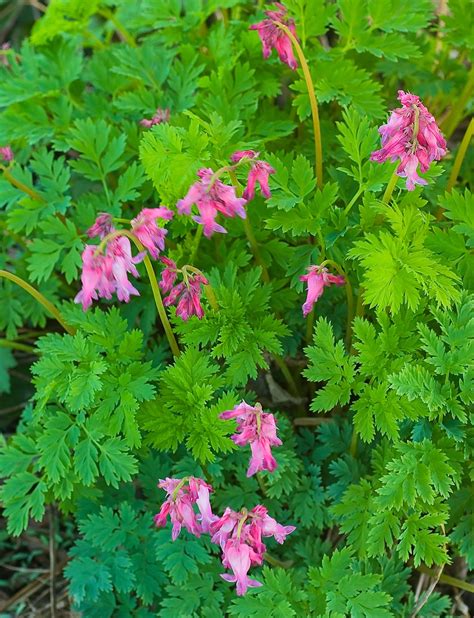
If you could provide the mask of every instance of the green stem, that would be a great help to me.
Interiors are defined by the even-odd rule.
[[[0,348],[5,348],[23,351],[28,352],[35,352],[35,347],[31,346],[14,341],[12,341],[4,339],[0,339]]]
[[[42,196],[32,189],[17,179],[12,175],[8,169],[1,165],[0,166],[0,171],[2,171],[5,178],[12,186],[14,186],[29,196],[36,201],[46,203],[46,200]]]
[[[62,315],[56,307],[37,290],[21,278],[5,270],[0,270],[0,278],[3,277],[15,283],[36,299],[63,327],[69,334],[74,335],[76,331],[73,327],[69,326],[65,321]]]
[[[320,266],[323,267],[327,264],[333,267],[345,280],[345,285],[347,304],[347,311],[346,334],[345,341],[346,349],[350,349],[352,334],[352,323],[354,316],[354,300],[352,288],[349,278],[346,273],[338,263],[330,259],[326,259]]]
[[[450,138],[454,132],[459,122],[462,118],[463,111],[470,97],[474,84],[474,66],[471,68],[467,82],[461,94],[457,99],[450,112],[442,123],[442,128],[447,138]]]
[[[209,303],[212,309],[216,312],[219,310],[218,302],[213,289],[211,285],[207,284],[209,285],[204,285],[204,292]]]
[[[293,566],[294,562],[293,560],[281,561],[278,559],[265,552],[264,554],[264,558],[266,562],[273,566],[285,569],[291,568]]]
[[[306,326],[306,334],[305,338],[308,345],[310,345],[312,341],[315,316],[314,308],[307,317]]]
[[[323,183],[322,145],[318,106],[314,86],[308,64],[305,57],[303,50],[296,38],[286,25],[277,22],[273,22],[289,37],[295,49],[300,62],[308,91],[313,123],[315,151],[315,166],[317,185],[321,190]]]
[[[129,45],[133,47],[137,47],[137,44],[134,38],[118,19],[115,13],[103,7],[98,13],[113,23],[117,31],[121,34],[124,39]]]
[[[255,260],[262,269],[262,277],[265,283],[270,283],[270,277],[267,268],[260,255],[258,244],[252,229],[249,218],[249,214],[247,211],[247,216],[244,220],[244,228],[248,242],[249,242]],[[242,192],[242,188],[233,169],[227,169],[232,182],[236,189],[236,193],[240,196]]]
[[[349,203],[344,210],[344,215],[346,215],[347,216],[350,211],[355,203],[362,193],[363,193],[364,189],[363,187],[360,187]]]
[[[122,236],[128,237],[135,245],[139,252],[145,252],[145,256],[143,261],[147,272],[158,313],[164,329],[165,333],[172,352],[173,356],[179,356],[180,351],[165,310],[155,273],[152,264],[148,255],[145,251],[145,248],[134,234],[126,230],[117,230],[107,235],[101,242],[98,247],[97,251],[101,251],[106,244],[115,238]]]
[[[200,244],[201,239],[203,235],[203,227],[204,226],[200,225],[198,227],[195,235],[193,244],[190,257],[190,261],[192,264],[195,260],[196,255]]]
[[[394,171],[388,183],[382,198],[382,201],[387,204],[388,204],[391,198],[394,189],[397,183],[399,177],[396,173],[396,171]]]
[[[452,170],[448,182],[447,187],[447,191],[450,193],[455,184],[461,167],[471,139],[474,134],[474,119],[471,119],[460,145],[458,150]]]
[[[258,244],[252,229],[247,212],[247,216],[244,220],[244,228],[248,241],[250,245],[256,262],[262,269],[262,277],[265,283],[270,283],[270,277],[267,269],[261,257],[259,250]]]
[[[454,577],[444,574],[440,574],[439,581],[460,589],[473,593],[474,593],[474,585]],[[428,575],[432,577],[436,577],[436,571],[425,566],[421,566],[416,568],[420,572]]]
[[[290,389],[293,395],[298,396],[299,392],[295,382],[291,373],[283,358],[275,353],[273,357],[277,365],[285,378]]]

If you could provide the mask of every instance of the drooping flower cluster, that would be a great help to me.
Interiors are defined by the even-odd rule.
[[[219,213],[229,218],[237,216],[243,219],[247,218],[244,206],[255,197],[255,185],[259,184],[263,195],[267,198],[271,196],[269,185],[269,175],[276,172],[266,161],[258,159],[259,153],[252,150],[236,151],[231,158],[234,165],[224,167],[215,172],[210,168],[203,168],[198,171],[199,181],[193,184],[184,198],[178,201],[177,208],[180,214],[191,214],[192,205],[196,205],[199,211],[199,215],[192,216],[194,220],[203,226],[205,236],[210,237],[214,232],[227,233],[226,229],[215,220]],[[219,177],[223,172],[232,172],[242,165],[250,162],[250,170],[248,175],[247,184],[242,197],[238,197],[234,186],[224,184]]]
[[[278,543],[283,544],[287,536],[295,530],[295,526],[284,526],[268,515],[268,511],[263,505],[258,505],[250,511],[243,509],[240,513],[227,508],[222,516],[211,524],[211,541],[220,545],[223,552],[222,561],[224,567],[231,570],[232,574],[220,574],[223,579],[230,582],[236,582],[236,591],[239,596],[244,595],[249,587],[260,587],[261,583],[248,577],[248,572],[251,566],[262,565],[266,548],[261,538],[274,537]]]
[[[3,162],[8,163],[12,161],[13,161],[14,157],[13,152],[10,146],[6,146],[0,147],[0,158]]]
[[[215,221],[218,213],[231,218],[237,216],[245,219],[246,215],[244,207],[247,200],[237,197],[234,186],[225,185],[210,168],[203,168],[198,171],[199,181],[191,186],[186,196],[177,202],[177,209],[180,214],[190,214],[193,203],[199,209],[199,216],[193,216],[194,220],[203,226],[205,236],[209,237],[215,232],[226,233],[226,229]]]
[[[164,306],[176,305],[176,314],[185,321],[189,319],[192,315],[196,315],[200,319],[204,316],[204,312],[201,304],[202,286],[210,284],[201,272],[190,272],[190,267],[186,266],[178,270],[176,263],[168,257],[161,257],[160,259],[165,266],[159,284],[162,291],[169,294],[163,300]],[[183,281],[175,285],[178,273],[182,273]]]
[[[258,23],[251,25],[249,29],[257,31],[261,40],[263,48],[263,55],[266,60],[271,55],[272,49],[275,49],[281,61],[287,64],[291,69],[295,70],[298,64],[294,54],[291,40],[288,35],[277,24],[282,24],[288,28],[292,34],[296,37],[296,31],[293,19],[287,19],[287,9],[281,2],[273,2],[277,9],[264,11],[267,18]]]
[[[129,302],[131,295],[139,295],[138,291],[131,283],[128,278],[128,273],[135,277],[140,277],[135,265],[143,259],[144,253],[132,257],[130,242],[128,238],[122,236],[113,239],[108,243],[104,253],[100,252],[96,245],[86,245],[82,255],[82,272],[81,276],[82,288],[73,301],[81,304],[85,312],[95,299],[102,298],[110,299],[115,292],[120,301]]]
[[[236,419],[237,423],[237,432],[230,438],[239,446],[243,446],[250,443],[251,453],[251,457],[247,475],[249,477],[259,471],[266,470],[272,472],[276,469],[277,465],[276,461],[272,454],[271,449],[272,446],[279,446],[283,443],[277,436],[277,429],[275,419],[273,414],[263,412],[262,407],[258,402],[254,408],[243,401],[232,410],[225,411],[220,414],[220,418],[224,420],[232,419]]]
[[[143,208],[136,218],[132,219],[131,224],[132,230],[134,234],[148,251],[153,258],[157,259],[161,251],[163,251],[165,246],[165,238],[167,234],[167,230],[157,225],[157,219],[169,220],[173,218],[174,212],[164,206],[157,208]]]
[[[312,311],[314,305],[324,292],[324,288],[334,284],[340,286],[344,285],[346,282],[344,276],[331,274],[325,266],[312,265],[308,269],[308,274],[300,276],[300,280],[307,282],[307,297],[305,302],[302,307],[304,318]]]
[[[145,118],[140,121],[140,124],[146,128],[150,128],[155,125],[169,122],[170,116],[170,112],[169,108],[162,109],[163,108],[158,108],[150,120]]]
[[[379,128],[381,139],[382,148],[372,153],[371,160],[381,163],[390,160],[391,162],[400,161],[396,172],[398,176],[406,178],[406,186],[409,191],[413,190],[417,184],[426,185],[426,180],[420,177],[417,172],[419,164],[422,172],[427,172],[432,161],[439,160],[446,154],[446,142],[437,124],[435,119],[421,102],[418,96],[398,90],[398,98],[403,107],[393,110],[387,123]]]
[[[187,477],[183,479],[167,478],[159,482],[158,487],[167,491],[167,497],[160,510],[154,519],[155,525],[161,527],[165,526],[169,514],[172,524],[172,541],[176,540],[183,526],[192,534],[198,537],[203,533],[209,533],[211,524],[219,518],[213,515],[209,499],[209,495],[212,490],[211,486],[206,483],[201,479],[194,477]],[[194,504],[199,509],[199,515],[194,510]]]
[[[192,534],[198,537],[203,533],[210,533],[212,542],[218,544],[222,550],[222,562],[224,567],[231,570],[233,574],[225,573],[220,576],[227,581],[236,583],[236,591],[238,595],[244,595],[249,587],[259,587],[261,583],[248,577],[248,572],[251,566],[262,565],[266,548],[262,538],[273,537],[281,545],[287,536],[295,530],[295,526],[284,526],[268,515],[267,509],[263,505],[258,505],[249,511],[245,509],[238,513],[227,507],[221,517],[213,514],[209,498],[213,488],[201,479],[194,477],[186,477],[182,479],[167,478],[159,482],[158,486],[167,492],[167,497],[154,519],[155,525],[159,527],[165,526],[169,514],[172,525],[172,540],[176,540],[183,526]]]
[[[129,302],[131,296],[140,294],[128,279],[128,273],[134,277],[140,277],[135,265],[143,260],[145,253],[141,252],[133,258],[130,240],[126,236],[112,235],[115,230],[112,216],[107,213],[100,213],[93,225],[86,231],[90,238],[97,237],[103,242],[99,245],[86,245],[82,255],[82,271],[81,276],[82,288],[75,298],[75,303],[81,303],[84,310],[88,309],[94,300],[101,298],[110,299],[115,292],[120,301]],[[172,211],[164,207],[153,209],[143,209],[131,223],[132,231],[148,251],[152,257],[157,258],[160,250],[164,250],[164,239],[167,231],[156,224],[157,219],[170,219],[173,215]],[[109,233],[112,237],[107,240]]]
[[[266,162],[258,159],[259,153],[252,150],[246,150],[244,151],[238,151],[233,154],[231,158],[233,162],[238,163],[245,159],[251,160],[252,164],[248,175],[247,184],[243,194],[243,198],[248,201],[252,200],[255,195],[255,187],[258,182],[259,183],[262,194],[266,199],[272,196],[269,187],[269,175],[275,173],[275,170]]]

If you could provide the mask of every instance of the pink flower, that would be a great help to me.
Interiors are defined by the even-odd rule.
[[[111,215],[106,213],[99,214],[94,223],[87,231],[87,235],[91,238],[98,236],[101,239],[114,230],[113,223],[113,219]]]
[[[86,245],[82,255],[83,268],[81,276],[82,288],[73,301],[81,303],[84,311],[91,305],[92,301],[101,298],[110,299],[115,291],[119,300],[128,302],[131,295],[140,295],[128,279],[128,273],[135,277],[140,276],[135,265],[143,259],[144,253],[132,258],[130,240],[125,237],[119,237],[110,241],[104,253],[100,252],[98,246]]]
[[[132,231],[148,251],[153,258],[157,259],[160,251],[164,251],[165,241],[167,230],[158,226],[156,221],[160,218],[167,220],[171,219],[174,213],[169,209],[164,207],[150,209],[146,208],[142,209],[140,213],[131,221]]]
[[[131,295],[140,295],[137,289],[132,285],[128,279],[128,273],[138,278],[139,274],[135,265],[143,260],[144,254],[141,253],[132,258],[130,240],[126,237],[121,236],[108,243],[107,250],[107,255],[111,255],[113,262],[112,270],[115,282],[117,296],[120,301],[129,302]]]
[[[190,214],[192,206],[195,203],[199,211],[199,216],[193,216],[193,219],[204,227],[204,233],[206,237],[210,237],[214,232],[226,233],[226,229],[215,221],[219,212],[227,217],[235,217],[236,215],[242,218],[246,217],[244,206],[247,200],[237,197],[233,186],[226,185],[216,178],[211,168],[203,168],[198,171],[199,181],[193,184],[184,198],[178,201],[177,206],[179,214]]]
[[[403,107],[393,110],[387,123],[378,129],[381,136],[382,149],[372,152],[371,160],[381,163],[388,160],[392,162],[401,161],[396,171],[397,175],[406,178],[406,186],[409,191],[413,190],[417,184],[424,185],[428,183],[417,174],[418,163],[422,172],[427,172],[432,161],[441,159],[446,153],[446,142],[434,118],[420,100],[418,96],[398,90],[398,98]]]
[[[0,147],[0,158],[4,160],[2,161],[6,163],[13,161],[14,157],[13,151],[12,151],[11,147],[7,145],[8,146]]]
[[[264,197],[268,198],[272,196],[269,187],[269,175],[275,173],[275,171],[267,162],[258,159],[259,153],[252,150],[248,150],[244,151],[238,151],[233,154],[231,158],[232,162],[240,162],[244,157],[253,161],[248,176],[247,184],[242,197],[248,201],[253,199],[255,195],[255,186],[257,182],[260,185],[261,191]]]
[[[170,292],[173,287],[177,277],[177,271],[178,271],[176,263],[172,259],[162,256],[159,259],[165,266],[161,274],[161,279],[159,285],[163,292]]]
[[[186,322],[192,315],[196,315],[200,319],[202,319],[204,312],[200,301],[202,290],[200,285],[208,285],[208,280],[204,277],[198,274],[196,274],[189,277],[185,285],[184,291],[182,292],[176,308],[176,315],[180,316]]]
[[[266,10],[265,15],[269,18],[249,27],[252,30],[257,30],[263,46],[263,54],[264,58],[268,58],[271,54],[272,48],[276,49],[278,55],[281,61],[285,63],[293,70],[297,68],[298,64],[293,52],[292,42],[286,33],[279,28],[277,24],[284,24],[296,38],[296,31],[293,19],[286,19],[287,11],[286,7],[279,2],[273,3],[279,10]]]
[[[110,299],[115,289],[112,270],[113,262],[111,257],[100,253],[96,255],[97,246],[87,245],[82,254],[82,261],[83,265],[81,277],[82,287],[81,291],[75,297],[74,302],[81,303],[85,312],[91,304],[93,300],[97,300],[99,297]]]
[[[150,120],[148,119],[142,119],[140,122],[141,125],[147,128],[151,128],[153,126],[157,124],[165,123],[169,122],[170,116],[170,111],[168,108],[164,109],[158,107],[155,113]]]
[[[194,477],[187,477],[183,479],[167,478],[159,482],[158,487],[164,489],[168,495],[159,512],[154,518],[155,526],[160,527],[165,526],[169,514],[172,524],[172,541],[176,540],[183,526],[192,534],[198,537],[204,532],[208,531],[212,522],[217,518],[213,515],[209,501],[209,493],[213,488],[202,480]],[[201,513],[200,518],[192,507],[195,503]]]
[[[248,572],[251,566],[251,559],[253,552],[251,547],[237,539],[230,539],[226,544],[223,553],[223,565],[232,570],[233,575],[225,573],[221,575],[222,579],[229,582],[236,582],[236,592],[239,597],[246,594],[248,587],[261,587],[262,583],[248,577]]]
[[[311,311],[314,305],[323,293],[325,287],[334,284],[340,286],[345,285],[345,278],[342,276],[337,276],[329,273],[327,268],[315,265],[308,268],[308,274],[299,277],[301,281],[306,281],[308,285],[307,296],[306,300],[302,307],[303,311],[303,316],[306,317]]]
[[[272,446],[279,446],[283,443],[277,436],[277,429],[275,419],[273,415],[269,413],[264,413],[260,404],[253,407],[247,404],[244,401],[232,410],[226,411],[220,414],[220,418],[225,420],[233,418],[237,419],[237,433],[231,437],[235,444],[242,446],[250,443],[251,451],[251,457],[247,475],[249,477],[261,470],[267,470],[271,472],[275,470],[277,466],[276,461],[272,454],[271,449]]]
[[[280,544],[286,540],[286,536],[295,530],[295,526],[282,526],[269,516],[266,508],[258,504],[251,512],[244,509],[240,512],[236,512],[229,508],[226,509],[222,517],[216,519],[210,526],[212,536],[211,541],[220,545],[223,551],[222,560],[223,566],[232,570],[233,574],[221,574],[222,578],[228,581],[237,583],[237,595],[244,595],[249,587],[261,586],[260,582],[248,578],[248,572],[251,566],[262,564],[266,547],[261,538],[273,536]]]

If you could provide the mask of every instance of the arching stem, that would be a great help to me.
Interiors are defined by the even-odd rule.
[[[302,48],[297,39],[286,25],[278,22],[274,22],[288,37],[291,41],[294,47],[300,62],[307,88],[309,97],[313,123],[315,152],[315,166],[317,185],[321,190],[323,184],[322,146],[318,106],[314,86],[308,64]]]
[[[139,252],[144,252],[145,256],[143,261],[147,272],[158,313],[161,321],[169,344],[172,352],[173,356],[179,356],[180,352],[177,342],[168,319],[159,288],[156,276],[151,261],[142,244],[135,235],[127,230],[118,230],[109,234],[103,239],[98,247],[97,251],[99,251],[115,238],[122,236],[128,237],[135,245]]]
[[[22,182],[18,180],[10,173],[9,169],[5,168],[4,166],[0,165],[0,169],[3,173],[4,178],[13,186],[14,186],[26,194],[30,196],[33,200],[45,203],[46,201],[41,195],[34,190],[29,187]]]
[[[21,278],[5,270],[0,270],[0,278],[5,278],[15,283],[37,300],[61,325],[69,334],[74,335],[76,331],[74,328],[67,324],[62,315],[56,307],[37,290]]]
[[[451,173],[448,182],[446,190],[450,193],[455,184],[464,159],[470,142],[474,134],[474,119],[471,119],[460,145],[457,153]]]

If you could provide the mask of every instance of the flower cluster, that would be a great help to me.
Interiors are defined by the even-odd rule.
[[[170,110],[167,108],[163,109],[158,107],[155,113],[150,120],[145,118],[140,121],[141,125],[146,128],[150,128],[155,125],[169,122],[170,116]]]
[[[298,64],[293,52],[292,42],[288,35],[280,28],[278,24],[282,24],[288,28],[292,34],[296,37],[296,31],[293,19],[287,19],[287,10],[285,6],[279,2],[274,3],[278,10],[268,10],[264,12],[267,18],[256,24],[250,26],[250,29],[257,31],[261,40],[263,48],[263,55],[265,59],[271,55],[272,49],[275,49],[281,61],[287,64],[291,69],[295,70]]]
[[[243,219],[247,217],[244,205],[255,197],[255,185],[259,184],[263,195],[267,198],[271,196],[269,185],[269,175],[276,172],[267,162],[258,159],[259,153],[252,150],[236,151],[230,159],[236,165],[223,167],[215,173],[211,168],[202,168],[197,173],[200,180],[193,184],[184,198],[178,201],[177,208],[179,213],[189,215],[194,204],[198,207],[199,215],[192,216],[194,220],[203,226],[205,236],[210,237],[214,232],[227,233],[226,229],[215,221],[219,213],[229,218],[237,216]],[[235,187],[222,182],[219,177],[223,172],[232,172],[240,166],[247,163],[251,163],[246,186],[241,198],[237,196]]]
[[[130,240],[125,237],[116,237],[109,242],[104,254],[94,245],[86,245],[82,255],[82,272],[81,276],[82,288],[76,296],[74,302],[81,303],[85,312],[95,299],[102,298],[111,299],[114,292],[120,301],[128,302],[132,295],[140,294],[127,278],[129,273],[134,277],[140,276],[135,265],[143,259],[143,253],[132,258]]]
[[[88,309],[94,300],[101,298],[110,299],[115,292],[120,301],[128,302],[133,295],[139,295],[138,291],[128,279],[128,273],[137,278],[139,274],[135,266],[144,259],[145,253],[141,252],[133,258],[130,240],[114,228],[112,216],[106,213],[100,213],[93,225],[86,231],[90,238],[98,237],[102,243],[98,245],[86,245],[82,254],[82,271],[81,276],[82,288],[74,299],[76,303],[81,303],[84,310]],[[164,239],[167,231],[157,225],[157,219],[170,219],[173,215],[172,211],[164,207],[152,209],[143,209],[136,218],[131,221],[131,229],[133,233],[154,258],[158,258],[160,250],[164,250]]]
[[[4,161],[2,162],[8,163],[12,161],[13,161],[14,157],[13,152],[10,146],[6,146],[0,147],[0,159]]]
[[[194,220],[203,226],[205,236],[209,237],[215,232],[226,233],[226,229],[215,221],[219,212],[226,217],[234,217],[237,215],[242,218],[246,217],[244,206],[247,200],[237,197],[234,186],[225,185],[210,168],[203,168],[198,171],[199,181],[191,186],[186,196],[177,202],[177,209],[180,214],[190,214],[193,203],[199,209],[199,216],[193,216]]]
[[[400,90],[397,96],[403,107],[393,110],[387,123],[379,128],[381,139],[382,148],[372,153],[371,160],[381,163],[390,160],[391,162],[400,161],[396,172],[398,176],[406,178],[406,186],[409,191],[413,190],[416,185],[427,185],[426,181],[417,174],[419,164],[422,172],[427,172],[432,161],[441,159],[446,153],[446,142],[434,118],[420,100],[418,96]]]
[[[314,305],[324,292],[324,288],[334,284],[340,286],[344,285],[346,282],[344,276],[331,274],[325,266],[312,265],[307,269],[309,273],[300,277],[301,281],[307,282],[307,297],[305,302],[302,307],[304,318],[312,311]]]
[[[266,162],[258,159],[259,153],[252,150],[246,150],[244,151],[238,151],[233,154],[231,158],[233,162],[238,163],[246,159],[251,160],[252,164],[248,175],[247,184],[243,194],[243,198],[248,201],[252,200],[255,195],[255,185],[259,183],[262,194],[266,199],[272,196],[269,187],[269,175],[275,173],[275,170]]]
[[[237,423],[237,432],[230,438],[239,446],[243,446],[250,443],[251,453],[251,457],[247,475],[249,477],[259,471],[266,470],[272,472],[276,469],[277,465],[276,461],[271,452],[271,446],[279,446],[283,443],[277,436],[277,429],[275,419],[272,414],[263,412],[262,407],[258,402],[254,408],[243,401],[232,410],[225,411],[220,414],[220,418],[224,420],[232,419],[236,419]]]
[[[163,292],[168,293],[163,302],[165,306],[176,305],[176,314],[185,321],[195,314],[200,320],[204,314],[200,301],[202,292],[202,285],[210,284],[201,272],[189,272],[191,267],[186,266],[179,270],[174,261],[166,257],[159,258],[165,266],[162,272],[161,279],[159,285]],[[175,283],[179,272],[183,275],[183,281],[175,285]]]
[[[201,479],[193,477],[187,477],[183,479],[167,478],[159,482],[158,487],[167,491],[167,497],[160,510],[154,519],[155,525],[161,527],[165,526],[169,514],[172,524],[172,539],[176,540],[183,526],[192,534],[198,537],[203,533],[209,533],[211,524],[218,518],[213,515],[209,499],[209,495],[212,490],[211,486],[206,483]],[[194,510],[193,505],[196,505],[199,511],[199,516]]]
[[[238,513],[227,507],[221,517],[213,514],[209,498],[213,488],[200,478],[186,477],[182,479],[167,478],[159,482],[158,486],[167,492],[167,497],[154,521],[156,526],[161,527],[166,525],[168,514],[172,523],[172,539],[176,540],[183,526],[192,534],[198,537],[203,533],[210,533],[212,542],[219,545],[222,551],[222,562],[224,567],[231,570],[232,574],[225,573],[220,576],[227,581],[236,583],[236,595],[244,595],[249,587],[259,587],[261,583],[248,577],[248,572],[251,566],[262,565],[266,548],[262,538],[273,537],[281,545],[288,535],[295,530],[295,526],[284,526],[268,515],[267,509],[260,504],[249,511],[243,509]],[[197,513],[194,508],[195,504],[197,508]]]
[[[0,64],[6,67],[9,67],[9,62],[8,57],[6,53],[0,53]],[[11,48],[10,42],[6,42],[1,45],[0,46],[0,52],[8,52]]]

